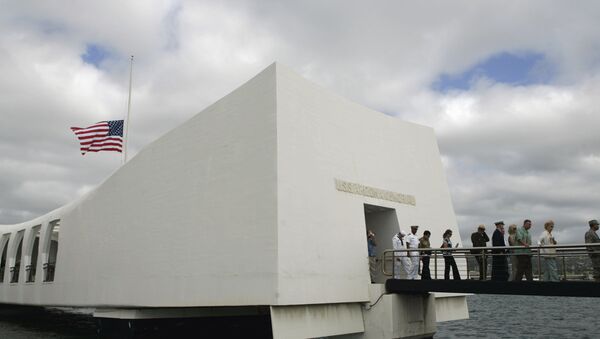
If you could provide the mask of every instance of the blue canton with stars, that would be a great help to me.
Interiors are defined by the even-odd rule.
[[[117,120],[113,121],[105,121],[107,122],[109,126],[109,130],[107,136],[123,136],[123,132],[124,122],[123,120]]]

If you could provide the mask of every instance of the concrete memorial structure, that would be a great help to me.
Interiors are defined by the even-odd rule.
[[[431,336],[435,331],[435,322],[468,317],[464,295],[437,295],[417,296],[385,294],[381,274],[372,285],[368,265],[366,229],[374,230],[378,239],[377,254],[392,247],[391,240],[400,228],[409,232],[409,225],[420,224],[419,235],[429,228],[433,247],[440,247],[443,231],[449,227],[458,238],[458,230],[433,130],[367,109],[324,90],[275,63],[242,86],[149,145],[90,193],[70,204],[26,223],[0,226],[1,273],[0,302],[13,304],[94,307],[98,317],[131,319],[160,317],[245,315],[263,311],[270,315],[274,338],[297,338],[342,335],[354,338],[378,338]]]

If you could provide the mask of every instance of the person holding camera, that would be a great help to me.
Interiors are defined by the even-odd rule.
[[[490,240],[485,230],[485,225],[481,224],[478,227],[476,232],[472,233],[471,238],[473,248],[474,247],[485,247]],[[477,249],[472,249],[470,254],[475,254],[475,258],[478,264],[479,270],[479,280],[485,280],[486,276],[487,266],[487,259],[482,255],[485,250]]]
[[[377,245],[375,234],[372,230],[368,230],[367,233],[368,257],[369,255],[369,267],[371,282],[373,283],[375,279],[375,275],[377,271],[377,262],[378,262],[375,249]]]

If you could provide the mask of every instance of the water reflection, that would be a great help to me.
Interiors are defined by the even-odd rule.
[[[55,338],[66,339],[105,338],[117,339],[134,338],[235,338],[243,337],[262,338],[271,338],[270,318],[266,316],[230,317],[226,319],[216,318],[163,319],[159,320],[152,319],[138,320],[132,322],[109,320],[104,319],[100,322],[89,313],[75,313],[71,310],[50,308],[31,308],[10,306],[0,307],[0,338],[29,339]]]

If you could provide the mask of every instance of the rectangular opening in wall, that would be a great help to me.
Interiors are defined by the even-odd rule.
[[[13,259],[13,264],[10,269],[10,276],[11,274],[10,283],[18,283],[19,279],[19,275],[21,266],[22,254],[23,242],[24,230],[18,231],[15,240],[17,245],[16,249]]]
[[[367,237],[370,230],[374,235],[372,241],[367,238],[367,248],[370,253],[369,264],[370,273],[372,282],[377,283],[384,283],[387,277],[382,274],[382,264],[391,265],[391,263],[382,263],[382,257],[384,250],[392,248],[392,237],[399,232],[399,227],[396,210],[392,208],[368,204],[364,204],[364,208],[366,232]],[[391,271],[390,266],[387,271]]]
[[[41,225],[39,225],[32,228],[32,230],[28,246],[29,252],[27,256],[26,255],[26,260],[27,264],[25,268],[26,270],[26,282],[34,282],[35,278],[37,265],[39,248],[39,239],[40,235]]]
[[[0,283],[3,283],[6,269],[8,249],[8,245],[10,237],[10,234],[4,234],[0,239],[0,249],[1,253],[0,266]]]
[[[54,281],[54,276],[55,272],[58,249],[59,234],[60,228],[60,220],[55,220],[51,222],[50,221],[48,230],[46,234],[45,245],[44,254],[45,252],[45,261],[43,265],[44,275],[43,282],[50,282]]]

